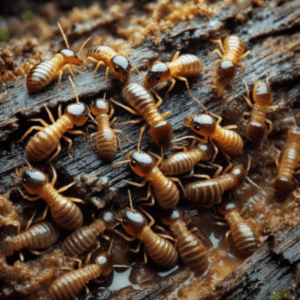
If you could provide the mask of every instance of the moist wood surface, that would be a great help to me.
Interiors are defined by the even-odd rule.
[[[222,4],[224,9],[210,18],[200,17],[188,22],[181,22],[161,35],[163,41],[156,46],[149,36],[142,45],[131,50],[130,60],[138,69],[146,71],[150,63],[157,60],[170,61],[176,51],[193,54],[203,60],[204,68],[198,79],[189,79],[191,93],[201,101],[209,110],[222,116],[222,126],[234,124],[239,125],[237,131],[246,143],[245,131],[248,119],[242,117],[243,111],[251,111],[242,97],[246,92],[243,80],[247,81],[252,93],[252,80],[264,80],[267,71],[272,92],[274,105],[286,103],[288,99],[292,99],[288,104],[267,116],[273,123],[274,130],[260,148],[255,149],[247,143],[243,152],[232,159],[234,164],[247,161],[247,153],[252,157],[251,178],[259,181],[261,186],[270,185],[276,174],[273,146],[282,150],[284,145],[288,127],[294,124],[293,117],[300,125],[300,108],[299,104],[300,84],[300,3],[296,0],[283,2],[280,6],[276,1],[267,1],[268,6],[262,7],[248,3],[243,6]],[[28,137],[20,143],[15,143],[35,122],[26,122],[31,118],[42,118],[50,125],[50,121],[45,111],[43,104],[48,105],[56,120],[58,106],[75,102],[75,96],[65,74],[58,93],[56,80],[42,92],[32,95],[28,95],[25,84],[25,77],[21,78],[22,84],[11,82],[4,87],[1,94],[0,115],[0,193],[10,193],[11,199],[29,208],[33,205],[21,197],[16,189],[20,184],[10,176],[18,168],[25,166],[24,150],[28,142]],[[200,299],[273,299],[272,290],[280,292],[281,287],[295,285],[289,289],[291,295],[300,296],[300,286],[297,279],[300,252],[300,224],[281,233],[270,236],[251,257],[246,260],[212,290],[211,293]],[[62,152],[52,161],[58,173],[58,186],[62,186],[74,180],[79,180],[73,190],[92,207],[94,203],[92,197],[111,197],[109,191],[116,190],[124,194],[128,187],[122,180],[140,182],[142,179],[134,175],[126,164],[112,170],[111,165],[124,159],[125,154],[131,149],[135,149],[141,124],[131,124],[120,127],[128,137],[136,143],[131,144],[121,136],[123,152],[118,151],[112,163],[105,163],[100,157],[95,147],[90,150],[88,137],[73,135],[68,135],[73,141],[71,152],[73,159],[67,156],[67,143],[62,140]],[[237,34],[245,43],[245,51],[251,50],[251,55],[244,59],[245,70],[237,89],[236,84],[239,73],[228,88],[220,93],[200,83],[214,84],[214,78],[210,71],[214,63],[218,58],[217,53],[206,59],[206,55],[219,46],[210,42],[210,39],[224,38],[230,34]],[[185,116],[204,112],[188,94],[184,83],[178,81],[159,109],[161,113],[169,110],[173,113],[166,118],[174,128],[174,138],[194,134],[182,126]],[[105,73],[102,68],[91,78],[94,69],[94,65],[86,69],[86,74],[74,74],[79,82],[75,85],[80,101],[90,104],[93,99],[103,96],[103,92],[107,89],[107,97],[125,103],[118,80],[110,71],[107,88],[104,87]],[[192,275],[185,269],[151,284],[142,291],[131,291],[131,299],[159,299],[159,295],[171,293],[175,283],[187,280]],[[142,139],[141,150],[149,151],[160,152],[151,140],[147,129]],[[137,118],[121,108],[114,106],[119,123]],[[146,195],[146,188],[133,189],[133,196]],[[139,76],[134,71],[131,81],[140,83],[145,73]],[[39,163],[34,165],[51,176],[50,166],[44,168]],[[226,165],[220,153],[217,162]],[[40,211],[44,208],[43,203],[39,201]],[[166,88],[158,93],[163,97]],[[165,155],[170,155],[172,150],[166,150]],[[80,129],[87,132],[87,125]],[[89,181],[85,178],[95,178]],[[186,180],[185,184],[192,181]]]

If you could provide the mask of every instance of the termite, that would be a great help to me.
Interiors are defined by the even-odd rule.
[[[97,65],[93,74],[92,77],[95,75],[98,69],[102,65],[107,66],[106,70],[105,85],[106,87],[109,71],[110,70],[114,71],[113,72],[123,84],[127,84],[131,78],[131,64],[126,56],[120,55],[114,50],[111,47],[103,45],[98,45],[93,47],[88,51],[87,56],[85,62],[92,61],[98,64]],[[139,75],[139,72],[135,66],[132,66],[136,71]]]
[[[57,227],[50,222],[42,222],[30,227],[36,212],[35,212],[31,218],[28,222],[25,229],[23,233],[20,233],[20,224],[18,227],[17,235],[13,237],[9,236],[4,239],[1,244],[1,252],[6,256],[11,256],[15,251],[20,250],[27,247],[30,252],[36,255],[40,255],[41,253],[33,250],[36,249],[42,249],[47,248],[51,246],[56,243],[59,238],[59,231]],[[21,261],[24,261],[24,255],[19,251]]]
[[[72,68],[79,73],[85,73],[78,70],[75,66],[77,65],[81,66],[85,64],[83,62],[78,56],[90,38],[85,41],[77,54],[72,50],[70,48],[68,42],[61,26],[59,23],[57,23],[60,30],[66,43],[67,49],[62,49],[49,60],[44,61],[39,63],[32,67],[27,77],[27,82],[26,80],[27,88],[29,93],[34,93],[39,92],[49,85],[53,80],[57,76],[59,76],[57,90],[59,90],[60,83],[62,78],[63,71],[68,69],[76,82],[77,80],[73,73]]]
[[[161,157],[158,157],[157,163],[152,156],[145,152],[141,151],[131,150],[126,156],[126,160],[120,162],[113,165],[112,168],[125,163],[129,163],[129,165],[134,172],[136,174],[141,177],[145,177],[140,184],[124,180],[127,183],[137,187],[143,187],[148,182],[147,196],[138,200],[139,201],[147,201],[151,196],[151,202],[143,204],[143,206],[151,206],[155,203],[154,199],[154,195],[157,202],[160,207],[164,209],[170,209],[174,207],[179,201],[180,195],[179,191],[177,187],[174,183],[174,181],[178,183],[183,188],[179,178],[167,177],[162,173],[158,167],[161,161]]]
[[[103,214],[101,218],[96,219],[93,223],[87,226],[80,227],[80,228],[69,235],[64,241],[61,248],[64,253],[69,256],[72,257],[79,255],[88,250],[96,243],[98,236],[100,236],[107,240],[111,239],[102,233],[106,230],[112,230],[119,224],[114,221],[114,216],[112,212],[108,211]],[[91,254],[90,252],[87,257],[88,261],[90,258]]]
[[[41,219],[45,218],[49,208],[50,207],[51,214],[56,224],[64,229],[72,231],[77,229],[83,225],[83,216],[78,206],[72,202],[84,203],[83,200],[76,198],[63,196],[59,193],[66,190],[78,181],[75,181],[68,185],[57,190],[53,187],[57,179],[57,175],[54,167],[50,164],[53,173],[53,177],[50,184],[48,177],[42,172],[29,166],[28,168],[23,168],[20,170],[16,170],[16,175],[11,175],[20,181],[27,192],[31,194],[37,194],[38,196],[32,198],[25,195],[19,187],[19,191],[24,198],[30,201],[35,201],[42,198],[47,202],[47,206]]]
[[[279,106],[271,106],[273,99],[272,100],[271,89],[269,85],[267,74],[266,75],[266,83],[261,81],[256,82],[253,89],[253,100],[255,103],[253,106],[249,98],[249,90],[247,85],[245,81],[245,83],[247,94],[244,98],[249,106],[253,109],[252,113],[246,112],[242,115],[252,115],[249,124],[248,124],[246,133],[249,139],[254,142],[258,145],[263,141],[264,137],[269,135],[273,128],[271,121],[266,118],[266,114],[269,109],[273,109]],[[269,124],[269,130],[266,129],[265,123]]]
[[[209,137],[213,140],[218,147],[223,153],[227,160],[230,160],[230,156],[227,154],[233,155],[238,154],[243,148],[243,143],[242,139],[239,134],[231,130],[238,127],[235,125],[231,125],[223,127],[219,126],[223,118],[219,116],[210,112],[211,116],[207,114],[201,114],[188,116],[185,120],[183,124],[186,127],[191,128],[195,132],[200,135],[204,136],[203,142],[207,143]],[[218,148],[214,147],[215,152],[212,160],[213,162],[218,152]],[[216,117],[217,121],[213,119],[212,116]],[[173,141],[178,141],[185,138],[175,140]]]
[[[117,138],[115,133],[121,133],[129,142],[134,143],[120,130],[110,128],[116,120],[116,118],[110,121],[114,113],[114,109],[112,107],[110,114],[108,114],[109,110],[109,104],[107,100],[103,99],[98,99],[92,103],[91,108],[91,113],[96,116],[96,120],[91,116],[90,116],[93,121],[97,126],[89,125],[88,127],[95,129],[98,129],[98,131],[92,134],[90,138],[91,138],[91,143],[94,136],[96,136],[96,143],[97,149],[99,153],[103,160],[107,161],[111,161],[115,155],[117,148]],[[121,141],[118,137],[119,144],[121,150]]]
[[[160,167],[160,170],[166,175],[177,175],[185,173],[192,170],[200,161],[208,161],[212,158],[213,154],[213,147],[209,144],[199,144],[193,149],[189,150],[185,147],[183,147],[184,151],[183,152],[179,152],[171,156],[166,159],[162,160]]]
[[[212,72],[216,66],[219,65],[217,70],[216,77],[216,83],[224,87],[228,85],[235,76],[237,72],[237,67],[240,66],[242,67],[238,81],[238,83],[245,68],[245,64],[239,61],[243,59],[248,56],[251,52],[250,50],[244,53],[244,45],[241,39],[238,36],[232,35],[225,39],[223,47],[221,39],[217,40],[210,40],[214,43],[217,43],[220,47],[223,53],[223,54],[217,49],[214,50],[206,56],[208,57],[214,53],[217,53],[221,59],[218,59],[213,66]]]
[[[145,77],[143,84],[146,89],[150,89],[157,84],[161,82],[166,81],[157,90],[164,88],[167,84],[167,80],[171,81],[171,85],[167,91],[165,97],[173,88],[176,82],[175,78],[185,82],[188,91],[191,97],[195,99],[191,94],[188,81],[186,77],[194,77],[200,74],[203,68],[202,62],[197,56],[189,54],[183,54],[182,56],[178,50],[170,62],[165,63],[159,62],[154,64],[148,72]],[[207,110],[203,104],[197,99],[197,101],[206,112]]]
[[[295,187],[295,182],[296,180],[292,177],[296,174],[299,174],[300,172],[299,170],[295,172],[295,168],[299,167],[300,157],[300,130],[297,126],[289,130],[288,135],[283,153],[279,163],[279,159],[281,152],[276,149],[277,153],[276,160],[275,158],[276,165],[278,169],[278,174],[275,180],[275,186],[278,192],[282,194],[287,194],[291,192]]]
[[[123,90],[123,95],[126,100],[134,109],[134,110],[112,99],[110,100],[118,105],[122,107],[131,113],[138,116],[142,116],[143,118],[132,121],[123,122],[122,124],[134,123],[138,123],[144,120],[147,122],[141,127],[140,135],[138,141],[139,146],[142,136],[142,135],[146,128],[147,124],[150,126],[149,132],[152,139],[156,145],[160,147],[162,146],[165,148],[170,147],[173,136],[173,131],[172,127],[170,123],[164,120],[164,116],[168,115],[172,112],[169,111],[160,115],[157,109],[162,103],[162,99],[157,95],[160,100],[156,103],[151,93],[142,86],[138,84],[134,83],[129,83]]]
[[[182,261],[191,269],[199,274],[203,274],[207,269],[209,265],[209,263],[206,249],[201,240],[192,233],[194,231],[198,231],[198,228],[194,227],[195,228],[188,230],[187,225],[183,220],[181,212],[177,209],[173,209],[170,215],[166,217],[162,218],[163,223],[169,227],[178,242],[177,243],[177,247],[179,255]]]
[[[68,142],[69,146],[67,151],[69,156],[71,157],[70,150],[72,146],[72,140],[64,135],[66,133],[86,135],[84,132],[76,130],[70,130],[75,126],[83,126],[87,121],[89,117],[89,109],[87,105],[80,102],[73,83],[70,76],[69,79],[74,91],[77,103],[73,104],[69,104],[65,109],[64,114],[62,116],[61,103],[58,110],[59,119],[56,121],[47,106],[45,104],[45,108],[53,124],[51,125],[47,124],[43,119],[31,119],[28,121],[37,121],[46,127],[36,126],[32,126],[23,136],[18,142],[22,141],[24,138],[34,130],[39,130],[39,132],[34,135],[29,142],[26,148],[26,158],[30,161],[41,161],[45,159],[56,149],[58,150],[46,161],[45,165],[52,161],[59,153],[61,149],[60,139],[62,138]]]
[[[256,250],[258,246],[262,241],[263,237],[261,235],[259,230],[259,226],[254,219],[250,218],[245,221],[241,216],[242,212],[238,213],[238,208],[236,204],[232,202],[224,202],[226,203],[217,206],[217,209],[220,214],[225,217],[227,223],[230,227],[230,230],[226,234],[226,244],[228,248],[228,244],[227,242],[230,232],[237,248],[241,253],[246,255],[250,255]],[[220,223],[215,223],[221,225],[227,224]]]
[[[130,266],[124,265],[113,265],[113,256],[111,253],[112,245],[112,241],[108,252],[98,255],[96,259],[96,263],[94,264],[87,265],[83,268],[78,269],[65,274],[55,280],[50,286],[48,291],[48,295],[54,300],[67,300],[76,299],[80,291],[85,287],[88,293],[87,283],[92,280],[96,280],[100,276],[108,276],[112,272],[114,267],[123,267],[127,268]]]
[[[145,245],[144,252],[144,263],[147,263],[147,255],[157,264],[161,266],[168,267],[174,266],[178,259],[178,254],[175,248],[172,243],[165,239],[166,238],[173,240],[173,238],[167,235],[163,234],[157,234],[153,232],[151,228],[155,222],[153,218],[146,211],[141,208],[144,214],[147,215],[151,222],[148,225],[145,217],[142,213],[135,209],[133,209],[131,196],[128,190],[129,194],[130,208],[128,207],[117,213],[117,217],[120,221],[124,229],[131,237],[126,236],[115,228],[115,232],[121,236],[128,241],[132,241],[139,238],[139,243],[136,249],[130,249],[128,250],[135,253],[139,252],[142,243],[146,244]]]
[[[250,167],[250,157],[248,165],[246,171],[242,164],[236,166],[231,169],[230,173],[224,174],[233,166],[230,164],[223,170],[224,167],[219,166],[213,178],[188,184],[185,188],[185,195],[188,200],[192,202],[197,203],[202,206],[208,207],[212,207],[215,203],[220,203],[222,198],[222,194],[227,190],[234,190],[240,187],[243,183],[246,178],[251,184],[260,189],[251,179],[247,177],[247,173]],[[223,171],[223,175],[218,176]],[[206,177],[209,178],[209,176]]]

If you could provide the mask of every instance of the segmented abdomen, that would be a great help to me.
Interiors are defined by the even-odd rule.
[[[77,229],[82,226],[83,222],[83,217],[82,213],[76,204],[69,200],[65,197],[59,194],[49,182],[44,188],[44,193],[41,195],[50,206],[50,210],[53,218],[57,225],[67,230],[73,231]]]
[[[225,51],[224,56],[222,60],[225,61],[231,61],[236,64],[238,61],[240,56],[243,54],[244,50],[244,45],[241,39],[237,36],[233,35],[226,38],[224,42],[224,47]]]
[[[186,231],[181,233],[178,237],[178,249],[179,255],[183,262],[191,269],[196,272],[203,273],[207,269],[208,265],[207,251],[203,244],[195,235],[188,231]]]
[[[65,254],[69,256],[75,256],[80,254],[91,248],[95,243],[97,236],[90,228],[90,226],[84,226],[69,235],[64,241],[62,245],[62,249]]]
[[[157,264],[161,266],[169,267],[174,266],[178,259],[178,254],[175,248],[169,241],[165,239],[160,237],[151,230],[149,226],[146,226],[143,230],[141,234],[139,235],[139,239],[145,243],[145,249],[147,253],[153,261]]]
[[[170,209],[172,208],[178,203],[180,194],[178,189],[176,185],[169,179],[163,175],[163,174],[158,168],[154,168],[150,174],[148,175],[149,177],[154,192],[156,201],[157,201],[158,205],[164,209]]]
[[[87,58],[89,56],[94,58],[100,61],[100,60],[104,61],[108,66],[108,64],[111,59],[112,58],[118,54],[111,48],[111,47],[103,45],[98,45],[91,48],[90,49],[87,54]]]
[[[185,186],[185,190],[186,198],[190,201],[197,203],[202,206],[209,207],[213,206],[214,204],[222,202],[221,201],[221,197],[225,190],[226,190],[223,183],[221,182],[221,178],[214,178],[216,179],[211,179],[203,181],[201,181],[189,184]]]
[[[214,135],[212,135],[212,137],[215,141],[216,145],[227,153],[233,155],[237,154],[238,153],[242,150],[243,146],[243,142],[239,134],[231,130],[225,129],[221,127],[219,127],[216,131]]]
[[[32,67],[27,77],[26,83],[27,87],[29,93],[34,93],[38,92],[42,90],[51,83],[54,78],[56,74],[56,66],[52,60],[46,60]]]
[[[257,248],[257,247],[260,242],[259,238],[255,235],[252,229],[247,223],[246,221],[242,221],[232,226],[231,225],[231,230],[232,236],[237,247],[240,252],[244,254],[249,255],[253,253]]]
[[[47,248],[56,243],[59,237],[59,230],[49,222],[43,222],[30,227],[28,230],[13,237],[9,237],[4,240],[2,245],[3,249],[3,253],[8,256],[12,255],[14,251],[19,250],[23,248],[34,249],[42,249]]]
[[[78,270],[75,270],[63,275],[55,280],[51,285],[48,291],[48,293],[53,300],[64,300],[75,299],[78,294],[86,285],[89,281],[95,279],[100,276],[102,271],[100,266],[93,264]]]
[[[292,179],[295,168],[299,165],[300,155],[299,151],[298,150],[298,144],[294,143],[290,145],[289,149],[285,149],[282,156],[278,173],[278,178],[281,178]]]
[[[177,69],[175,65],[177,64],[179,68],[177,68],[181,71],[177,71],[175,75],[187,77],[197,76],[201,71],[203,67],[203,65],[201,61],[197,56],[189,54],[186,54],[179,56],[177,60],[173,62],[169,63],[174,65],[175,69],[173,70]]]
[[[117,148],[117,138],[115,134],[108,124],[108,126],[104,126],[100,129],[98,131],[96,135],[96,141],[97,149],[99,153],[103,160],[107,161],[111,161],[113,158],[116,152]]]
[[[73,128],[73,125],[70,120],[66,115],[64,115],[53,124],[48,127],[46,127],[41,130],[34,135],[29,142],[26,148],[26,158],[30,161],[41,161],[45,159],[55,150],[58,145],[63,134],[69,129]]]
[[[155,102],[152,96],[145,88],[140,85],[135,83],[131,83],[125,87],[123,91],[123,95],[126,100],[146,121],[151,127],[163,121],[163,119],[157,110],[155,106]]]
[[[173,155],[162,161],[160,168],[161,171],[166,175],[175,175],[182,174],[191,170],[192,170],[195,165],[198,162],[199,158],[197,154],[191,151],[186,151],[188,152],[183,152],[177,153]]]

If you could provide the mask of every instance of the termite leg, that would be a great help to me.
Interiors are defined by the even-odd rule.
[[[55,121],[55,120],[51,112],[45,104],[44,106],[48,114],[49,118],[54,125]],[[46,127],[44,124],[43,125]]]
[[[29,134],[34,130],[42,130],[45,128],[38,126],[34,126],[32,127],[24,134],[22,138],[17,141],[17,143],[20,142]]]
[[[37,118],[38,119],[33,118],[28,120],[28,121],[32,121],[39,122],[46,127],[49,127],[49,123],[48,125],[43,119]]]
[[[51,162],[59,153],[61,150],[61,144],[59,143],[57,147],[57,151],[50,157],[44,165],[44,166]]]
[[[167,91],[165,95],[165,99],[166,98],[168,94],[173,88],[176,82],[176,80],[172,77],[170,77],[172,78],[167,80],[171,81],[171,85]]]
[[[72,186],[77,183],[77,180],[74,181],[66,186],[63,187],[57,190],[58,193],[60,193],[68,189]]]
[[[266,136],[267,136],[272,132],[273,128],[272,120],[271,122],[269,119],[265,119],[265,122],[268,123],[269,127],[268,132],[267,130]]]
[[[70,158],[72,158],[72,155],[70,154],[70,150],[72,146],[72,140],[69,138],[63,135],[62,138],[65,140],[69,143],[69,147],[68,148],[67,153]]]

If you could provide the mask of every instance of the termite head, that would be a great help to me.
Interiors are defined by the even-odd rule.
[[[292,179],[292,178],[281,177],[277,177],[275,180],[275,185],[276,189],[279,194],[283,194],[286,195],[293,191],[295,187],[295,183]]]
[[[69,118],[74,125],[79,126],[83,126],[87,121],[89,117],[89,109],[87,105],[83,103],[74,103],[76,104],[71,104],[66,107],[64,112]]]
[[[180,211],[178,209],[174,209],[170,212],[172,213],[166,214],[168,215],[162,217],[161,219],[164,225],[169,226],[178,220],[180,220],[182,219],[182,215]]]
[[[91,105],[91,111],[94,116],[96,116],[102,114],[107,114],[109,111],[109,104],[107,100],[103,99],[97,99],[94,103],[94,100]]]
[[[149,132],[150,135],[155,144],[159,147],[163,146],[164,149],[168,148],[171,146],[171,142],[173,138],[173,129],[170,123],[164,120],[165,121],[160,122],[154,126],[150,127]]]
[[[229,212],[234,210],[238,210],[238,209],[237,205],[233,202],[223,201],[225,202],[223,202],[217,206],[217,210],[220,214],[224,216]]]
[[[107,230],[113,230],[119,223],[116,219],[115,215],[114,214],[111,210],[107,210],[102,213],[101,214],[101,219],[105,222]]]
[[[83,62],[73,50],[69,49],[62,49],[57,52],[63,55],[66,63],[77,65],[81,65],[85,64]]]
[[[247,172],[242,164],[239,165],[235,167],[231,170],[231,174],[235,182],[235,188],[237,188],[245,181],[247,174]]]
[[[204,114],[200,114],[198,115],[194,115],[188,116],[185,120],[183,124],[186,127],[190,128],[195,132],[200,135],[205,136],[210,136],[215,132],[216,126],[216,122],[210,115]]]
[[[166,80],[170,77],[170,71],[168,67],[165,63],[157,63],[153,65],[146,75],[144,80],[143,84],[146,89],[149,89],[156,85],[156,84]]]
[[[211,144],[198,144],[196,148],[200,151],[202,152],[202,156],[201,160],[204,161],[209,161],[212,157],[214,152],[213,150],[213,146],[212,148]]]
[[[272,104],[272,100],[271,89],[265,82],[259,81],[255,83],[253,90],[253,98],[254,102],[260,105],[265,105],[267,106]]]
[[[20,170],[20,172],[16,175],[18,175],[21,182],[23,186],[26,190],[28,192],[31,194],[38,194],[38,193],[43,186],[48,183],[48,177],[42,172],[36,169],[30,168],[24,168]]]
[[[295,126],[289,131],[288,136],[288,141],[296,143],[299,145],[300,145],[300,128],[296,126]]]
[[[147,226],[147,221],[144,215],[138,211],[134,209],[130,208],[126,208],[121,211],[120,216],[122,220],[122,225],[124,229],[129,235],[133,236],[137,236],[142,229],[146,226]]]
[[[138,176],[144,177],[148,175],[155,166],[156,165],[156,161],[150,155],[145,152],[133,150],[126,155],[126,160],[128,160],[131,168]]]
[[[107,252],[108,253],[103,253],[97,256],[96,260],[96,264],[101,267],[102,271],[101,275],[106,276],[108,276],[113,270],[113,257],[111,253]]]
[[[126,57],[122,55],[116,55],[118,56],[114,56],[111,61],[112,67],[111,67],[114,73],[119,79],[123,84],[127,84],[130,78],[131,65],[127,57]]]
[[[227,86],[230,82],[235,76],[237,72],[237,66],[231,61],[222,61],[219,65],[217,70],[216,77],[216,82],[222,86]]]

